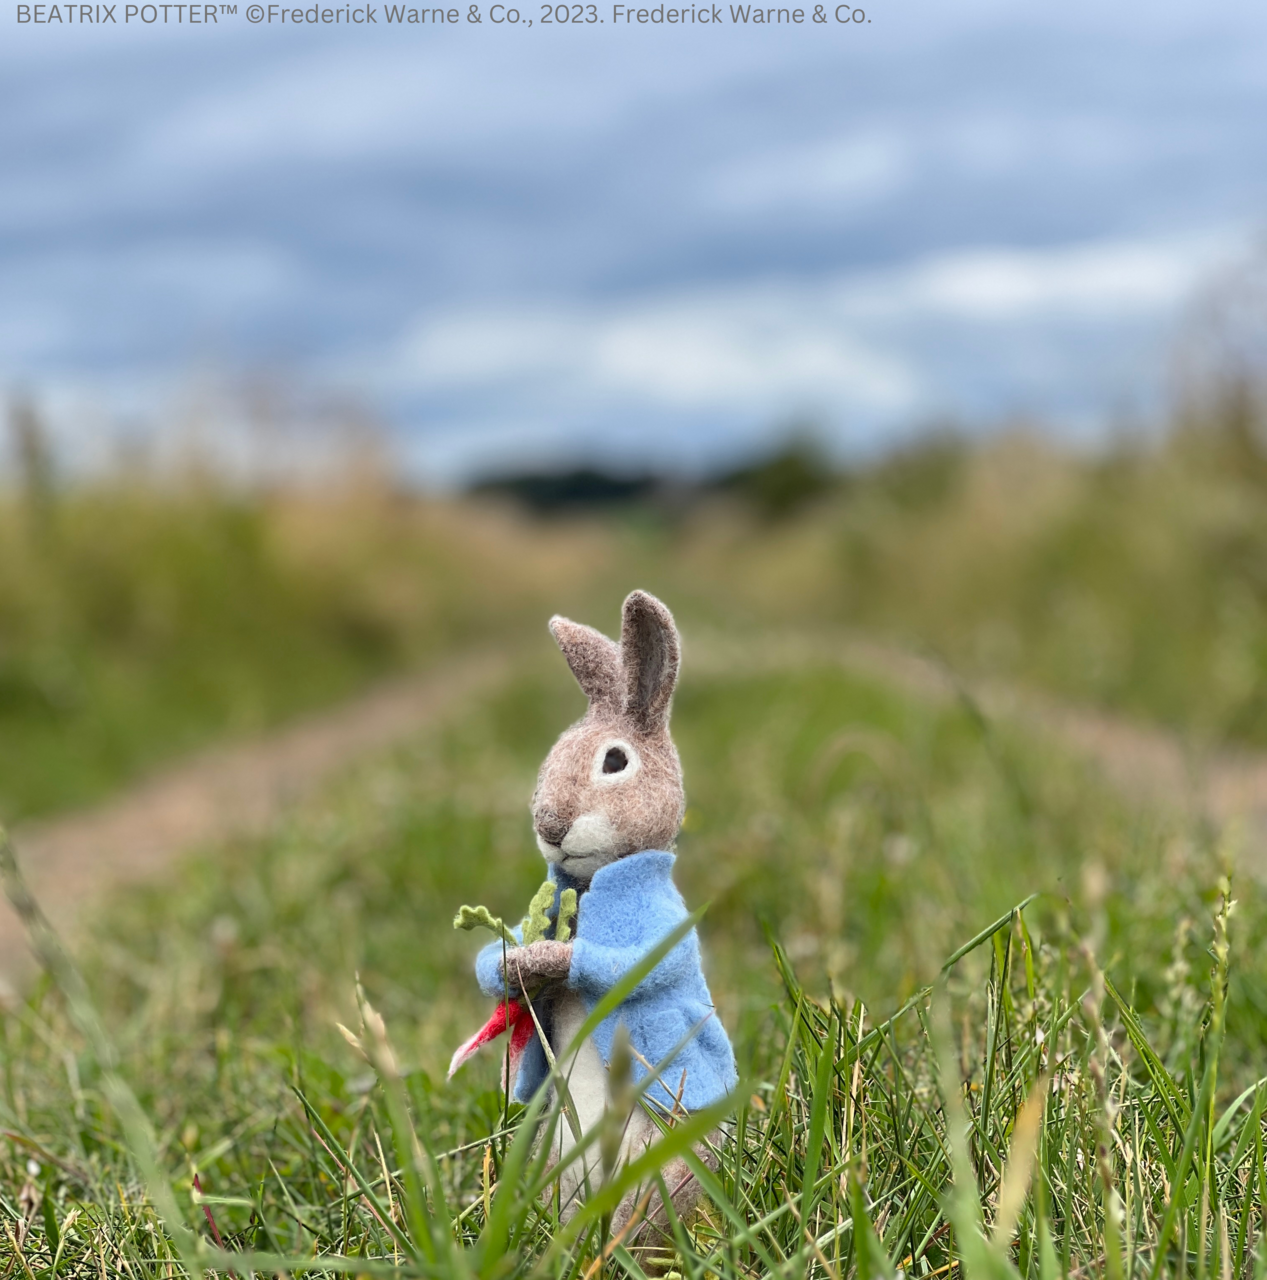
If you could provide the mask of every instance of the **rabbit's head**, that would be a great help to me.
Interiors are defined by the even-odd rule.
[[[538,845],[546,859],[572,878],[587,883],[599,868],[623,856],[645,850],[670,848],[679,830],[685,808],[680,762],[668,729],[671,699],[678,675],[680,644],[671,613],[657,598],[637,590],[624,601],[619,645],[594,629],[556,616],[549,626],[590,705],[585,716],[562,735],[543,763],[531,805]]]

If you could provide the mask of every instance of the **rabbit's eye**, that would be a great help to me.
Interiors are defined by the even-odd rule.
[[[637,749],[622,738],[609,738],[604,742],[596,744],[591,765],[591,780],[596,784],[621,786],[638,773],[642,763]]]

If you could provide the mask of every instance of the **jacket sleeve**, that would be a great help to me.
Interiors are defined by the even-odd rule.
[[[503,956],[508,947],[501,939],[495,939],[480,950],[476,958],[475,969],[478,984],[485,995],[495,999],[504,998],[508,990],[501,971]],[[512,931],[518,941],[522,942],[522,926],[516,925]],[[516,987],[512,982],[509,987],[509,991],[512,996],[519,994]]]
[[[654,948],[659,938],[629,946],[607,946],[578,936],[572,945],[572,961],[567,984],[576,989],[590,1002],[600,999]],[[637,999],[671,989],[690,978],[700,965],[698,938],[693,929],[635,988],[628,999]]]

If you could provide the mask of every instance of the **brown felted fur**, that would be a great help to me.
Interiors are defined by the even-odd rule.
[[[673,1259],[676,1249],[670,1224],[671,1220],[658,1185],[654,1188],[640,1221],[626,1229],[648,1188],[644,1183],[628,1192],[612,1214],[611,1229],[613,1236],[624,1233],[624,1243],[649,1277],[664,1274]],[[686,1225],[691,1225],[703,1195],[700,1183],[685,1160],[679,1156],[671,1159],[659,1171],[673,1208],[673,1216]],[[717,1172],[718,1160],[708,1145],[700,1142],[693,1147],[695,1156],[712,1172]],[[720,1147],[723,1140],[721,1130],[714,1130],[707,1139],[714,1149]]]
[[[510,949],[507,954],[506,963],[513,989],[532,993],[543,983],[563,981],[568,975],[571,963],[571,946],[567,943],[550,940],[541,940],[525,946]]]
[[[624,714],[643,732],[649,734],[667,730],[669,707],[677,679],[680,661],[680,647],[677,633],[671,614],[659,600],[645,592],[635,591],[625,601],[622,618],[622,638],[620,649],[625,678]]]
[[[556,615],[550,620],[549,627],[581,689],[592,702],[615,714],[620,708],[621,660],[620,647],[595,629]]]
[[[551,629],[590,704],[585,716],[562,735],[543,763],[532,803],[534,825],[543,854],[576,878],[587,881],[600,866],[637,851],[672,848],[681,823],[685,803],[680,763],[667,727],[680,658],[679,638],[670,611],[650,594],[636,590],[625,601],[622,613],[622,639],[619,646],[595,630],[559,617],[551,620]],[[627,768],[616,773],[602,773],[604,754],[613,746],[627,756]],[[577,834],[578,849],[568,848],[568,834]],[[585,820],[588,835],[576,832],[577,820]]]

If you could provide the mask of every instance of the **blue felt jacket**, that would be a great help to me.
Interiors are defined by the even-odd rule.
[[[619,1007],[598,1025],[592,1037],[605,1065],[608,1061],[615,1027],[624,1022],[635,1051],[656,1067],[698,1022],[704,1024],[648,1090],[648,1097],[670,1107],[686,1072],[681,1101],[686,1110],[698,1110],[723,1098],[738,1082],[731,1042],[715,1013],[702,969],[697,933],[694,929],[649,973]],[[646,851],[625,857],[596,871],[587,890],[553,866],[549,872],[556,885],[555,915],[561,890],[571,887],[578,891],[579,903],[568,986],[579,992],[590,1010],[614,984],[687,916],[685,905],[671,878],[675,855],[661,851]],[[515,1088],[515,1099],[527,1103],[545,1079],[549,1068],[539,1039],[533,1036],[521,1060]],[[479,952],[475,971],[482,990],[493,999],[505,995],[500,970],[504,945],[494,941]],[[647,1075],[647,1069],[635,1058],[633,1069],[635,1080]],[[548,1009],[541,1023],[549,1036]]]

